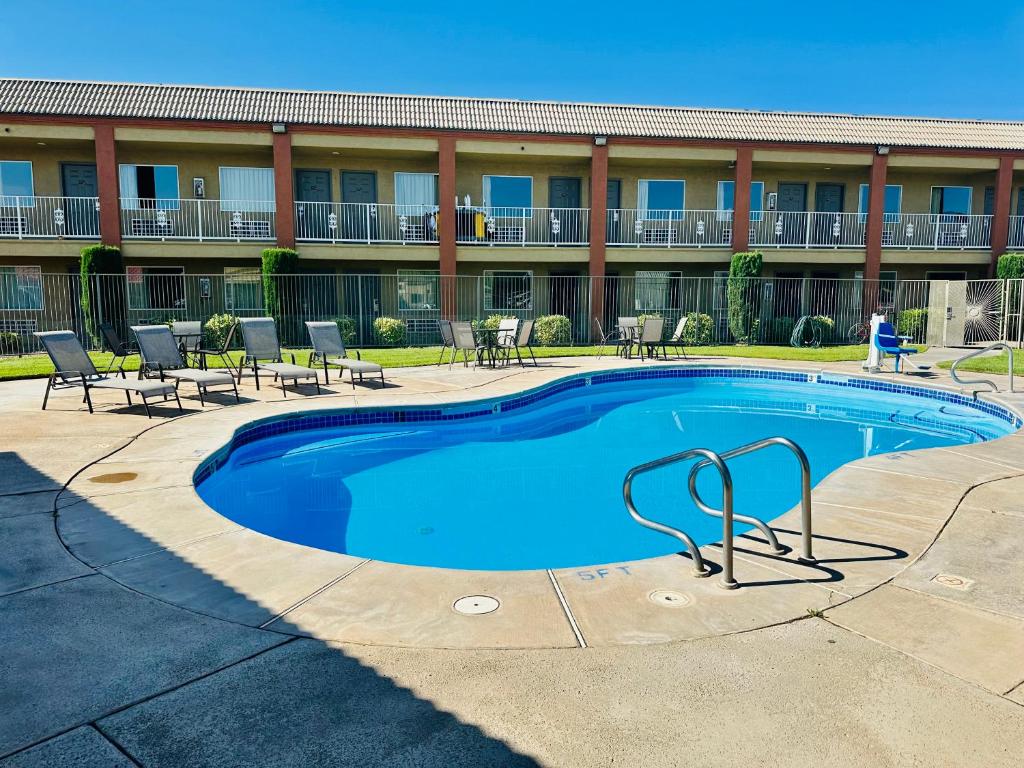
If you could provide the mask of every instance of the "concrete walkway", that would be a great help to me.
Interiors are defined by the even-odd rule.
[[[1020,766],[1024,734],[1024,464],[993,449],[974,478],[957,478],[966,489],[938,537],[918,560],[875,589],[824,613],[748,632],[666,644],[519,650],[430,650],[344,644],[303,637],[188,610],[130,589],[68,552],[55,527],[73,516],[79,471],[106,458],[104,473],[118,474],[117,452],[145,433],[158,437],[167,409],[151,421],[106,395],[96,416],[86,414],[72,393],[56,397],[45,414],[38,410],[42,381],[0,383],[0,433],[6,436],[0,456],[0,766],[328,765],[333,766],[534,766],[681,765]],[[458,390],[477,396],[520,389],[519,372],[410,369],[397,372],[386,394],[332,386],[324,408],[364,403],[431,401]],[[196,439],[178,441],[179,456],[206,450],[203,424],[217,419],[215,406],[200,414],[197,401],[187,401]],[[154,555],[124,532],[123,563]],[[588,367],[591,360],[552,361],[553,376]],[[239,617],[263,615],[280,607],[254,604],[237,608]],[[909,520],[927,513],[927,500],[918,500],[900,512]],[[239,593],[224,583],[224,600],[238,607]],[[859,373],[859,365],[829,364],[829,371]],[[260,399],[279,400],[281,391],[264,387]]]

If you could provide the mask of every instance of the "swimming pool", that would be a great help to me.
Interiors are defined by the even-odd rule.
[[[758,369],[662,367],[572,376],[519,395],[441,407],[354,409],[284,417],[248,425],[195,473],[198,493],[210,507],[243,526],[294,543],[390,562],[462,569],[503,570],[572,567],[647,558],[679,551],[678,541],[635,524],[628,516],[622,501],[622,481],[629,467],[696,446],[720,452],[763,437],[781,435],[798,442],[810,459],[814,483],[850,460],[881,453],[970,443],[1004,436],[1020,426],[1019,418],[1000,407],[942,391],[864,379]],[[792,456],[782,447],[730,460],[735,482],[735,512],[772,520],[799,502],[799,483]],[[700,544],[721,540],[721,520],[697,511],[685,490],[689,464],[670,467],[636,479],[633,497],[643,515],[683,529]],[[713,472],[705,471],[697,484],[706,501],[716,506],[722,497]]]

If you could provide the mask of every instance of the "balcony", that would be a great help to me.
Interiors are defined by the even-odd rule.
[[[947,250],[989,249],[991,241],[991,215],[932,214],[913,213],[909,214],[885,214],[882,235],[882,247],[898,249]]]
[[[459,245],[508,246],[586,246],[589,242],[589,208],[491,208],[459,207],[456,212],[456,240]]]
[[[1009,216],[1008,245],[1008,249],[1019,249],[1024,248],[1024,216],[1016,215]]]
[[[721,248],[730,246],[732,237],[732,211],[698,210],[663,210],[609,209],[607,213],[607,242],[608,246],[643,247],[676,247],[699,248],[706,247]]]
[[[0,196],[0,239],[85,239],[98,240],[100,236],[99,227],[98,199],[94,197]]]
[[[766,211],[751,212],[749,244],[753,247],[764,248],[797,248],[801,249],[818,248],[828,249],[851,248],[863,248],[865,243],[866,216],[857,213]]]
[[[274,241],[276,232],[274,201],[259,201],[178,199],[121,198],[121,230],[123,239],[166,241]]]
[[[438,210],[436,206],[315,202],[295,202],[295,224],[296,240],[303,242],[389,244],[430,244],[438,242]]]

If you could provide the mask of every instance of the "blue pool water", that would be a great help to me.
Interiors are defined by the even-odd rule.
[[[244,526],[287,541],[389,562],[467,569],[503,570],[584,566],[663,555],[680,550],[678,541],[635,524],[628,516],[622,500],[622,478],[631,466],[693,447],[722,451],[763,437],[781,435],[796,441],[808,453],[815,483],[843,464],[868,455],[975,442],[1001,436],[1015,429],[1013,417],[954,396],[919,395],[811,381],[736,378],[735,371],[699,377],[614,381],[614,376],[571,379],[525,398],[506,398],[501,412],[493,412],[497,400],[445,409],[396,409],[357,419],[351,413],[334,417],[342,425],[317,428],[317,420],[280,422],[238,435],[232,447],[197,474],[198,493],[213,509]],[[732,460],[736,511],[772,520],[800,501],[796,461],[783,447]],[[700,544],[721,540],[721,521],[696,511],[685,489],[689,465],[679,465],[639,477],[633,488],[637,506],[644,515],[684,529]],[[699,487],[710,504],[721,501],[713,470],[703,472]]]

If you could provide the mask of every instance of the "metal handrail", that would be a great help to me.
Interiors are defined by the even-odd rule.
[[[996,342],[983,348],[971,352],[959,358],[953,362],[950,368],[951,379],[962,386],[977,384],[986,384],[991,387],[993,392],[999,392],[998,386],[991,379],[983,379],[963,380],[956,374],[956,368],[960,363],[989,351],[1000,348],[1007,350],[1008,354],[1008,364],[1009,392],[1014,394],[1014,352],[1011,346],[1004,342]]]
[[[731,528],[732,518],[732,482],[730,473],[723,460],[715,453],[707,449],[695,448],[634,467],[627,472],[623,485],[623,497],[628,512],[637,523],[651,529],[677,538],[685,545],[694,564],[695,576],[705,577],[710,575],[710,570],[706,565],[695,542],[683,531],[643,517],[636,509],[632,496],[632,484],[635,477],[662,467],[699,456],[718,468],[722,480],[723,494],[723,517],[725,530]],[[722,587],[733,588],[737,585],[732,576],[731,539],[726,536],[729,541],[729,555],[723,568],[723,578]],[[723,551],[726,545],[723,541]]]
[[[812,517],[810,464],[805,452],[793,441],[784,437],[776,436],[760,440],[717,454],[718,459],[724,462],[735,457],[752,453],[774,445],[780,445],[789,449],[796,457],[800,465],[801,475],[801,553],[798,558],[801,562],[815,563],[812,546]],[[724,517],[725,503],[722,510],[714,509],[704,502],[696,488],[696,479],[701,469],[711,465],[710,461],[704,460],[694,465],[689,473],[688,484],[692,499],[700,510],[710,515]],[[775,554],[782,554],[786,551],[781,547],[774,532],[767,524],[755,517],[735,514],[730,511],[731,519],[753,525],[764,534],[773,548]],[[732,529],[729,525],[725,530],[728,538],[732,538]],[[732,547],[730,540],[728,551],[731,558]]]

